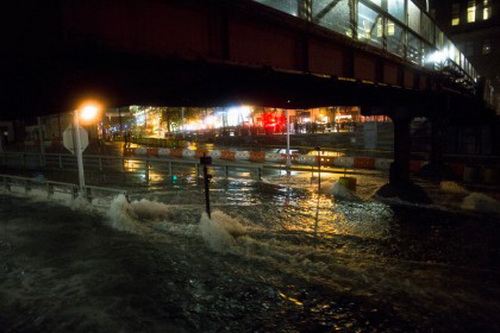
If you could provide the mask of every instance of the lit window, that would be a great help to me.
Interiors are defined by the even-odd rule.
[[[383,36],[383,28],[382,19],[378,19],[376,25],[376,30],[377,36],[378,38],[382,38]]]
[[[470,23],[475,22],[476,20],[476,1],[474,0],[470,1],[468,1],[467,10],[467,22]]]
[[[394,22],[392,22],[388,21],[386,27],[386,35],[391,36],[393,36],[395,33],[395,26]]]
[[[489,0],[483,0],[483,20],[488,20],[491,16],[491,1]]]
[[[451,13],[452,17],[451,24],[452,26],[456,26],[460,24],[460,4],[452,4],[452,9]]]
[[[487,38],[489,39],[484,39],[483,42],[482,49],[482,53],[483,55],[487,55],[491,53],[491,39]]]

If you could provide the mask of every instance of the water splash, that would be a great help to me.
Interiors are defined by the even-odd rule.
[[[465,197],[462,203],[462,208],[464,209],[487,213],[496,214],[500,215],[500,202],[484,194],[476,192],[474,192],[469,195]]]
[[[122,231],[133,232],[133,233],[137,232],[139,228],[137,220],[137,215],[135,214],[131,205],[123,194],[120,194],[113,200],[109,209],[107,213],[109,226],[115,229]]]
[[[470,192],[467,190],[463,187],[455,182],[451,181],[442,181],[439,187],[441,191],[450,193],[463,194],[467,194]]]
[[[202,237],[208,246],[213,250],[217,252],[228,252],[236,243],[237,238],[246,234],[245,228],[238,222],[238,220],[216,209],[211,215],[210,219],[206,213],[202,213],[200,220],[200,228]]]

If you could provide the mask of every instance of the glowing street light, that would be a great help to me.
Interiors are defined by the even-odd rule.
[[[73,128],[74,129],[75,147],[77,160],[79,179],[80,195],[86,197],[85,186],[85,180],[84,173],[82,144],[80,134],[80,119],[86,123],[89,123],[97,119],[100,109],[101,108],[99,104],[94,102],[84,102],[78,109],[74,111]]]
[[[80,112],[80,119],[85,122],[90,122],[96,119],[99,113],[99,106],[95,104],[88,104],[83,107]]]

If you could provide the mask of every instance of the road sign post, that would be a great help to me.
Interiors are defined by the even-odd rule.
[[[88,134],[86,130],[82,128],[79,124],[79,116],[77,111],[75,111],[73,121],[71,125],[64,131],[63,136],[63,145],[71,152],[76,155],[77,161],[78,172],[79,182],[79,190],[81,195],[85,196],[85,181],[83,161],[83,152],[88,145]]]
[[[80,133],[79,116],[77,111],[75,111],[73,128],[75,129],[75,147],[77,160],[79,180],[80,191],[80,195],[85,196],[86,193],[85,188],[85,179],[83,163],[83,158],[82,145]]]

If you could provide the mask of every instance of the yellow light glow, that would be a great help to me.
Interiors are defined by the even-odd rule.
[[[87,102],[89,103],[85,103],[80,107],[79,116],[80,120],[83,122],[91,122],[97,120],[101,108],[100,105],[94,102]]]

